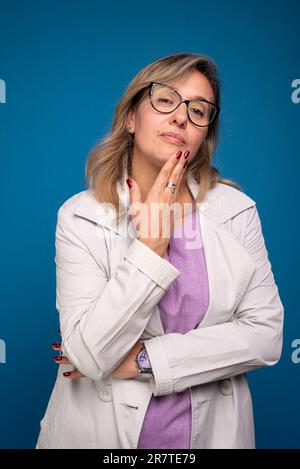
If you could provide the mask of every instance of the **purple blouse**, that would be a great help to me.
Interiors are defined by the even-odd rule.
[[[208,307],[209,299],[208,282],[199,221],[199,213],[194,203],[193,211],[185,216],[184,224],[175,228],[170,239],[169,250],[165,252],[164,257],[179,270],[180,274],[167,291],[158,304],[161,319],[165,333],[177,332],[184,334],[191,330],[196,328],[203,318]],[[191,410],[190,387],[182,392],[159,396],[151,396],[139,437],[138,448],[158,449],[163,448],[169,449],[174,448],[181,449],[190,448],[191,430]],[[190,370],[186,369],[187,375]]]

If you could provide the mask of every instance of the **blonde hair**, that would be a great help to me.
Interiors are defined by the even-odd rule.
[[[128,175],[131,175],[131,154],[135,138],[127,130],[127,120],[130,112],[135,109],[148,91],[151,82],[162,82],[168,84],[180,78],[188,72],[194,70],[201,72],[208,80],[213,90],[216,105],[220,106],[220,83],[218,77],[218,69],[215,63],[207,56],[189,53],[178,53],[161,58],[146,66],[133,78],[116,107],[110,132],[96,144],[89,154],[86,163],[86,178],[88,187],[93,191],[95,197],[98,201],[112,204],[119,214],[121,210],[119,197],[116,186],[117,181],[122,181],[124,164],[127,165]],[[219,115],[209,126],[207,135],[198,152],[188,166],[186,171],[190,173],[199,184],[201,182],[196,200],[198,203],[203,201],[208,190],[213,188],[217,182],[229,185],[241,190],[240,186],[233,181],[221,178],[218,169],[211,165],[212,157],[218,143],[219,129]]]

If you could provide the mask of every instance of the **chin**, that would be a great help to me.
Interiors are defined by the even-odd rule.
[[[177,148],[175,145],[172,145],[165,147],[162,149],[161,156],[165,161],[167,159],[171,156],[175,154],[180,150],[182,150],[183,149],[178,146]]]

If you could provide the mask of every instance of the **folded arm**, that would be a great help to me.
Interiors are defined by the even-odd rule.
[[[180,273],[174,266],[136,239],[132,242],[120,263],[114,275],[108,280],[104,269],[91,254],[80,233],[71,213],[62,206],[59,211],[56,232],[56,258],[57,287],[56,306],[59,312],[62,337],[62,352],[83,375],[95,380],[106,377],[120,364],[140,337],[148,322],[154,307],[160,300],[171,284]],[[103,244],[103,258],[108,255],[104,237],[98,241]]]
[[[223,379],[268,365],[274,365],[280,358],[282,347],[283,308],[271,268],[262,232],[260,219],[256,206],[248,208],[248,218],[244,246],[255,263],[255,271],[243,296],[237,308],[232,322],[191,330],[185,334],[171,333],[146,340],[145,344],[155,378],[150,380],[151,387],[155,396],[180,392],[192,386]]]

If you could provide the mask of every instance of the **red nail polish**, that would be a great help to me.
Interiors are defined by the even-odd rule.
[[[183,152],[179,151],[178,152],[176,155],[176,159],[179,159],[181,157],[182,153]]]
[[[183,156],[185,157],[183,158],[188,158],[188,157],[190,153],[190,152],[191,151],[187,150],[185,151]]]
[[[66,377],[70,376],[71,374],[71,372],[65,372],[62,374]]]
[[[131,179],[129,178],[126,179],[127,186],[128,184],[129,190],[131,188],[133,184]]]
[[[59,356],[55,356],[54,359],[56,361],[61,361],[63,357]]]
[[[52,343],[52,347],[57,348],[61,347],[61,343]]]

